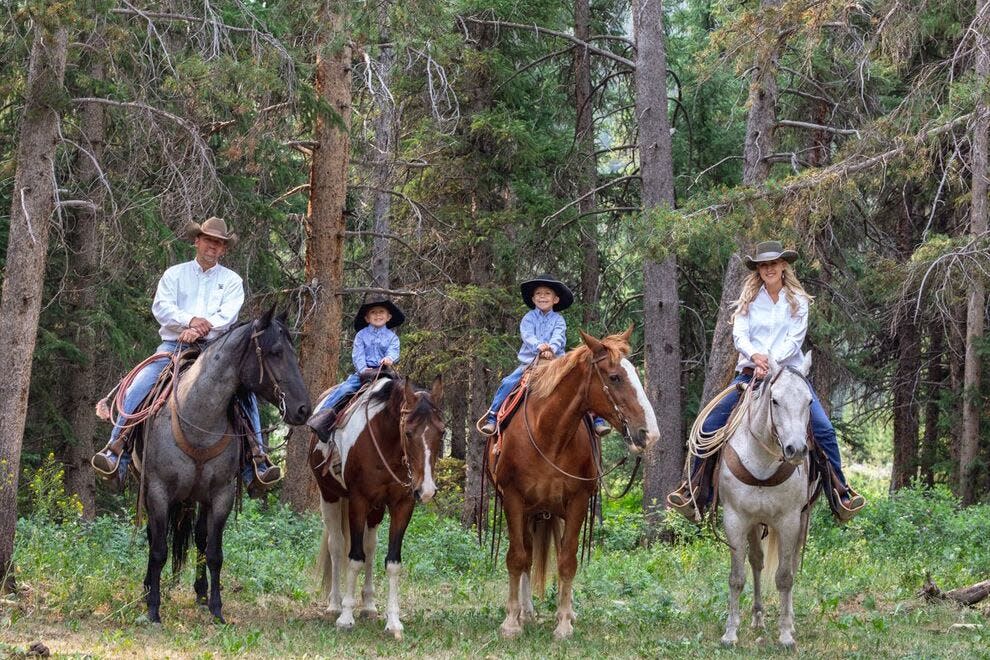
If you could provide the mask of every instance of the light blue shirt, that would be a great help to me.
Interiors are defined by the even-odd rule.
[[[391,330],[386,327],[376,328],[371,324],[356,333],[354,340],[352,352],[352,359],[355,369],[359,373],[367,368],[378,368],[384,358],[389,357],[394,364],[399,361],[400,345],[398,336]]]
[[[533,361],[539,353],[538,346],[543,343],[549,344],[556,357],[563,355],[566,342],[566,321],[560,313],[552,310],[544,313],[537,309],[533,309],[524,315],[520,323],[520,333],[523,342],[517,356],[521,364],[527,364]]]
[[[807,329],[809,305],[807,298],[798,295],[798,309],[796,315],[792,314],[789,302],[784,291],[780,291],[775,304],[763,286],[750,304],[746,315],[737,316],[733,324],[733,342],[739,354],[736,370],[740,371],[746,367],[753,367],[752,355],[759,353],[770,355],[780,366],[792,366],[800,368],[804,360],[801,348]]]

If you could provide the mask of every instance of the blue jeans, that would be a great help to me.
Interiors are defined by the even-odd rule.
[[[333,389],[329,395],[319,404],[318,409],[314,412],[319,412],[335,405],[348,396],[355,393],[360,389],[361,383],[361,376],[357,373],[352,373],[350,376]]]
[[[821,404],[817,394],[809,383],[812,396],[810,407],[810,421],[813,435],[817,444],[821,447],[833,468],[843,484],[847,483],[841,468],[841,460],[834,427]],[[732,411],[741,396],[740,392],[734,388],[711,412],[702,424],[702,433],[712,433],[725,426]],[[749,383],[753,376],[738,373],[731,383],[733,386],[739,383]],[[692,471],[696,471],[701,461],[695,458]]]
[[[493,420],[502,404],[512,391],[518,384],[521,380],[523,374],[529,365],[520,365],[503,379],[493,398],[492,404],[488,412],[488,419]],[[606,423],[601,417],[594,416],[594,424],[597,425]]]

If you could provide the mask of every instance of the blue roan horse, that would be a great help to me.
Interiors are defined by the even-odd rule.
[[[273,319],[274,308],[259,319],[238,326],[206,348],[191,368],[182,374],[169,401],[149,423],[143,460],[144,501],[148,516],[149,560],[144,584],[150,622],[160,622],[160,578],[167,555],[167,532],[173,539],[173,568],[181,569],[192,532],[192,520],[186,509],[199,505],[194,534],[199,556],[195,586],[198,602],[208,602],[209,609],[219,622],[223,622],[219,576],[223,559],[222,544],[223,529],[236,497],[242,438],[231,431],[230,415],[238,388],[244,388],[279,407],[284,420],[291,425],[303,424],[311,412],[310,401],[285,324],[285,314]]]

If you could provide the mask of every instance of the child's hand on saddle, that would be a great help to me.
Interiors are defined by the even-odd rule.
[[[539,354],[540,359],[550,360],[554,359],[554,352],[549,349],[541,350]]]
[[[95,413],[98,418],[105,421],[110,421],[110,416],[111,416],[109,407],[106,397],[97,402],[95,409]]]
[[[547,343],[541,343],[537,347],[541,354],[545,352],[549,351],[553,352],[551,346]]]
[[[388,367],[392,366],[393,362],[391,358],[386,357],[381,360],[381,363],[380,363],[382,367]]]

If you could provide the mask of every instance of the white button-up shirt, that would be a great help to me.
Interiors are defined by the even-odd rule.
[[[749,306],[747,315],[738,315],[733,322],[733,343],[739,354],[736,370],[756,366],[750,357],[755,354],[768,354],[781,366],[801,367],[804,359],[801,349],[806,334],[809,304],[805,297],[798,295],[798,309],[796,315],[792,315],[789,302],[783,289],[779,293],[777,302],[775,303],[762,285],[757,295]]]
[[[159,334],[163,340],[176,340],[194,317],[206,318],[213,326],[206,339],[211,340],[221,336],[237,319],[239,311],[244,301],[242,278],[231,270],[219,264],[204,271],[195,259],[168,268],[159,281],[151,312],[161,325]]]

